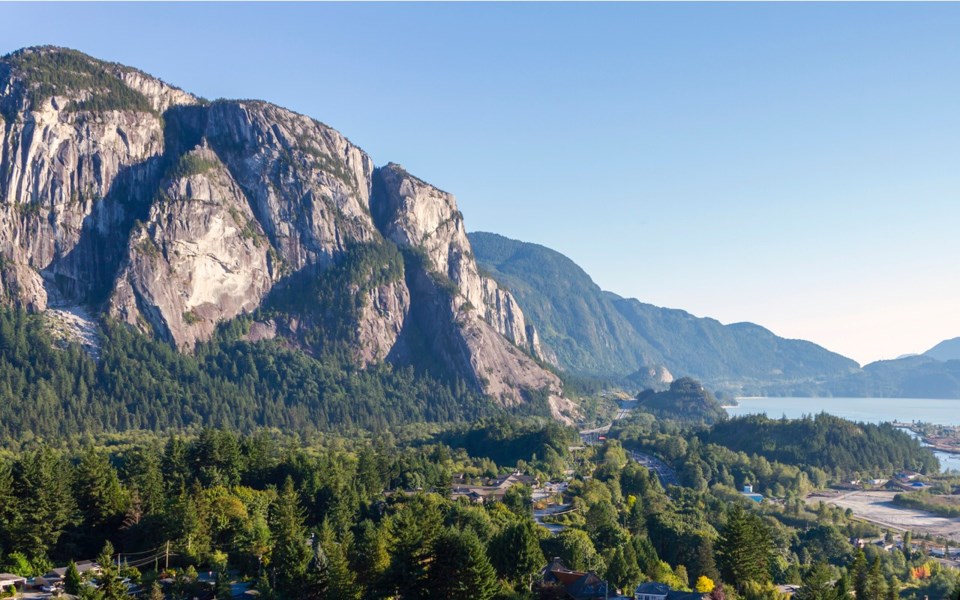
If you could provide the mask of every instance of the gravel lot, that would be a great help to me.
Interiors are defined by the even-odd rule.
[[[816,495],[808,497],[807,501],[812,504],[822,501],[844,508],[850,508],[856,516],[888,528],[899,530],[908,530],[918,533],[927,533],[960,542],[960,518],[946,518],[917,510],[895,506],[892,501],[896,492],[878,491],[857,491],[830,496]]]

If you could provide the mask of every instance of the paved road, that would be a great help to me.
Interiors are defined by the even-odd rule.
[[[661,460],[654,456],[638,452],[632,450],[628,450],[628,456],[643,466],[655,472],[658,476],[662,485],[665,487],[669,485],[680,485],[680,480],[675,470]]]
[[[654,456],[631,450],[627,450],[628,456],[633,460],[656,473],[661,483],[665,487],[669,485],[680,485],[680,480],[675,470],[661,460]],[[581,440],[586,445],[595,445],[600,443],[600,437],[608,433],[614,423],[611,423],[602,427],[580,431]],[[620,409],[613,421],[619,420],[631,412],[636,407],[636,401],[623,401],[620,405]]]
[[[572,511],[572,504],[561,504],[559,505],[552,505],[548,506],[543,509],[534,511],[534,519],[537,524],[547,529],[554,534],[558,533],[563,530],[565,526],[557,524],[544,523],[543,518],[545,517]]]

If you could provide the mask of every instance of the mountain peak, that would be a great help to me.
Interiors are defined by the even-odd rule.
[[[7,74],[0,70],[0,88],[10,87],[13,94],[7,94],[4,113],[26,109],[36,111],[58,98],[62,98],[61,104],[74,111],[95,110],[133,110],[145,112],[162,112],[172,105],[197,103],[195,97],[140,70],[127,66],[94,58],[77,50],[56,46],[49,45],[24,48],[10,53],[0,58],[0,64],[8,67]],[[11,100],[19,102],[19,106],[10,107]]]
[[[960,359],[960,336],[942,341],[929,350],[923,353],[926,356],[943,361],[955,360]]]

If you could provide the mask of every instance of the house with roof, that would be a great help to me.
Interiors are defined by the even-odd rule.
[[[62,584],[66,574],[68,566],[56,568],[45,574],[35,579],[35,585],[40,586],[56,586]],[[77,570],[81,576],[88,575],[94,576],[100,574],[102,570],[99,564],[91,560],[75,562]]]
[[[763,494],[755,493],[752,485],[748,483],[744,485],[741,494],[745,497],[755,502],[760,503],[763,501],[764,497]]]
[[[634,596],[635,600],[665,600],[670,592],[670,587],[666,584],[655,582],[645,582],[638,585],[635,591]]]
[[[26,578],[14,574],[6,573],[0,573],[0,594],[8,592],[12,590],[21,590],[26,583]]]
[[[554,597],[563,598],[571,600],[598,600],[619,597],[616,593],[608,589],[607,583],[593,572],[585,572],[575,571],[567,568],[560,558],[554,557],[541,571],[537,586],[538,590],[542,594],[546,593]]]
[[[634,600],[702,600],[705,595],[697,592],[685,592],[673,590],[666,584],[655,582],[646,582],[638,585],[634,592]]]
[[[463,482],[463,477],[455,478],[451,490],[451,499],[466,498],[471,502],[483,504],[495,501],[502,501],[507,491],[515,485],[521,484],[535,487],[539,485],[537,478],[522,474],[518,471],[490,480],[481,485],[467,485],[459,482]]]

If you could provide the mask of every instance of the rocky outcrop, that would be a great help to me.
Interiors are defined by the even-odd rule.
[[[137,327],[160,333],[182,349],[191,350],[197,341],[209,339],[218,324],[257,309],[275,279],[270,247],[241,190],[217,155],[204,146],[182,157],[168,182],[164,185],[145,222],[131,234],[126,263],[118,279],[109,303],[111,315]]]
[[[359,363],[363,366],[385,361],[396,348],[410,310],[411,300],[410,292],[404,281],[401,279],[383,284],[370,289],[362,300],[362,307],[357,323],[357,347],[355,355]]]
[[[495,330],[519,347],[529,350],[535,357],[546,360],[535,328],[527,322],[519,305],[511,293],[501,288],[493,279],[481,277],[483,295],[484,317]]]
[[[409,174],[400,165],[390,164],[378,171],[377,195],[373,207],[374,216],[386,237],[401,247],[411,249],[420,258],[411,268],[420,271],[413,276],[415,291],[434,299],[428,311],[420,316],[421,328],[427,332],[434,348],[444,353],[445,360],[489,394],[509,405],[520,404],[530,394],[543,394],[559,419],[574,407],[563,404],[560,379],[539,365],[524,350],[529,349],[527,326],[519,307],[509,293],[498,288],[496,283],[480,276],[454,197]]]
[[[210,107],[205,136],[227,165],[249,198],[255,214],[271,242],[290,270],[297,271],[311,264],[329,264],[352,243],[367,242],[379,237],[370,215],[370,198],[373,163],[369,156],[336,131],[312,119],[263,102],[217,102]]]
[[[428,267],[435,274],[447,278],[457,286],[462,302],[458,307],[467,307],[488,323],[496,331],[518,346],[541,358],[543,353],[535,342],[519,306],[508,291],[501,289],[494,280],[481,276],[472,252],[466,232],[462,213],[457,208],[455,198],[410,174],[399,165],[391,163],[379,171],[382,192],[373,208],[374,216],[386,237],[401,246],[415,248],[425,256]]]
[[[46,304],[46,291],[39,291],[34,283],[24,285],[24,268],[46,272],[68,299],[85,300],[111,282],[129,225],[149,201],[151,183],[159,174],[158,159],[164,151],[163,120],[157,109],[194,101],[191,96],[144,75],[96,61],[78,53],[49,48],[23,50],[5,59],[0,69],[0,112],[4,113],[3,136],[0,142],[0,253],[17,266],[19,286],[5,286],[4,292],[18,294],[11,299],[26,305],[41,307]],[[135,90],[122,83],[128,80],[140,89]],[[110,106],[111,110],[92,110],[100,106]]]
[[[538,336],[510,293],[479,273],[455,199],[392,164],[376,172],[372,159],[340,133],[311,118],[261,101],[202,101],[135,69],[99,61],[73,51],[47,47],[20,51],[0,59],[0,299],[41,311],[52,303],[84,306],[169,340],[184,352],[211,336],[219,324],[250,312],[264,314],[246,336],[251,342],[281,336],[311,352],[317,336],[334,331],[339,344],[347,340],[358,365],[413,362],[419,352],[510,406],[541,397],[552,404],[558,417],[574,408],[563,405],[559,379],[532,358],[543,358]],[[295,297],[286,315],[263,306],[286,289]]]
[[[472,254],[461,214],[457,208],[454,197],[409,174],[399,165],[391,163],[379,170],[383,191],[374,207],[374,215],[385,236],[401,247],[415,248],[426,257],[429,270],[446,278],[458,285],[461,296],[483,315],[486,311],[481,278]]]
[[[20,262],[15,258],[9,259],[5,257],[0,266],[0,294],[3,298],[12,299],[29,310],[36,311],[45,311],[48,306],[48,299],[44,281],[39,272],[35,269]]]

